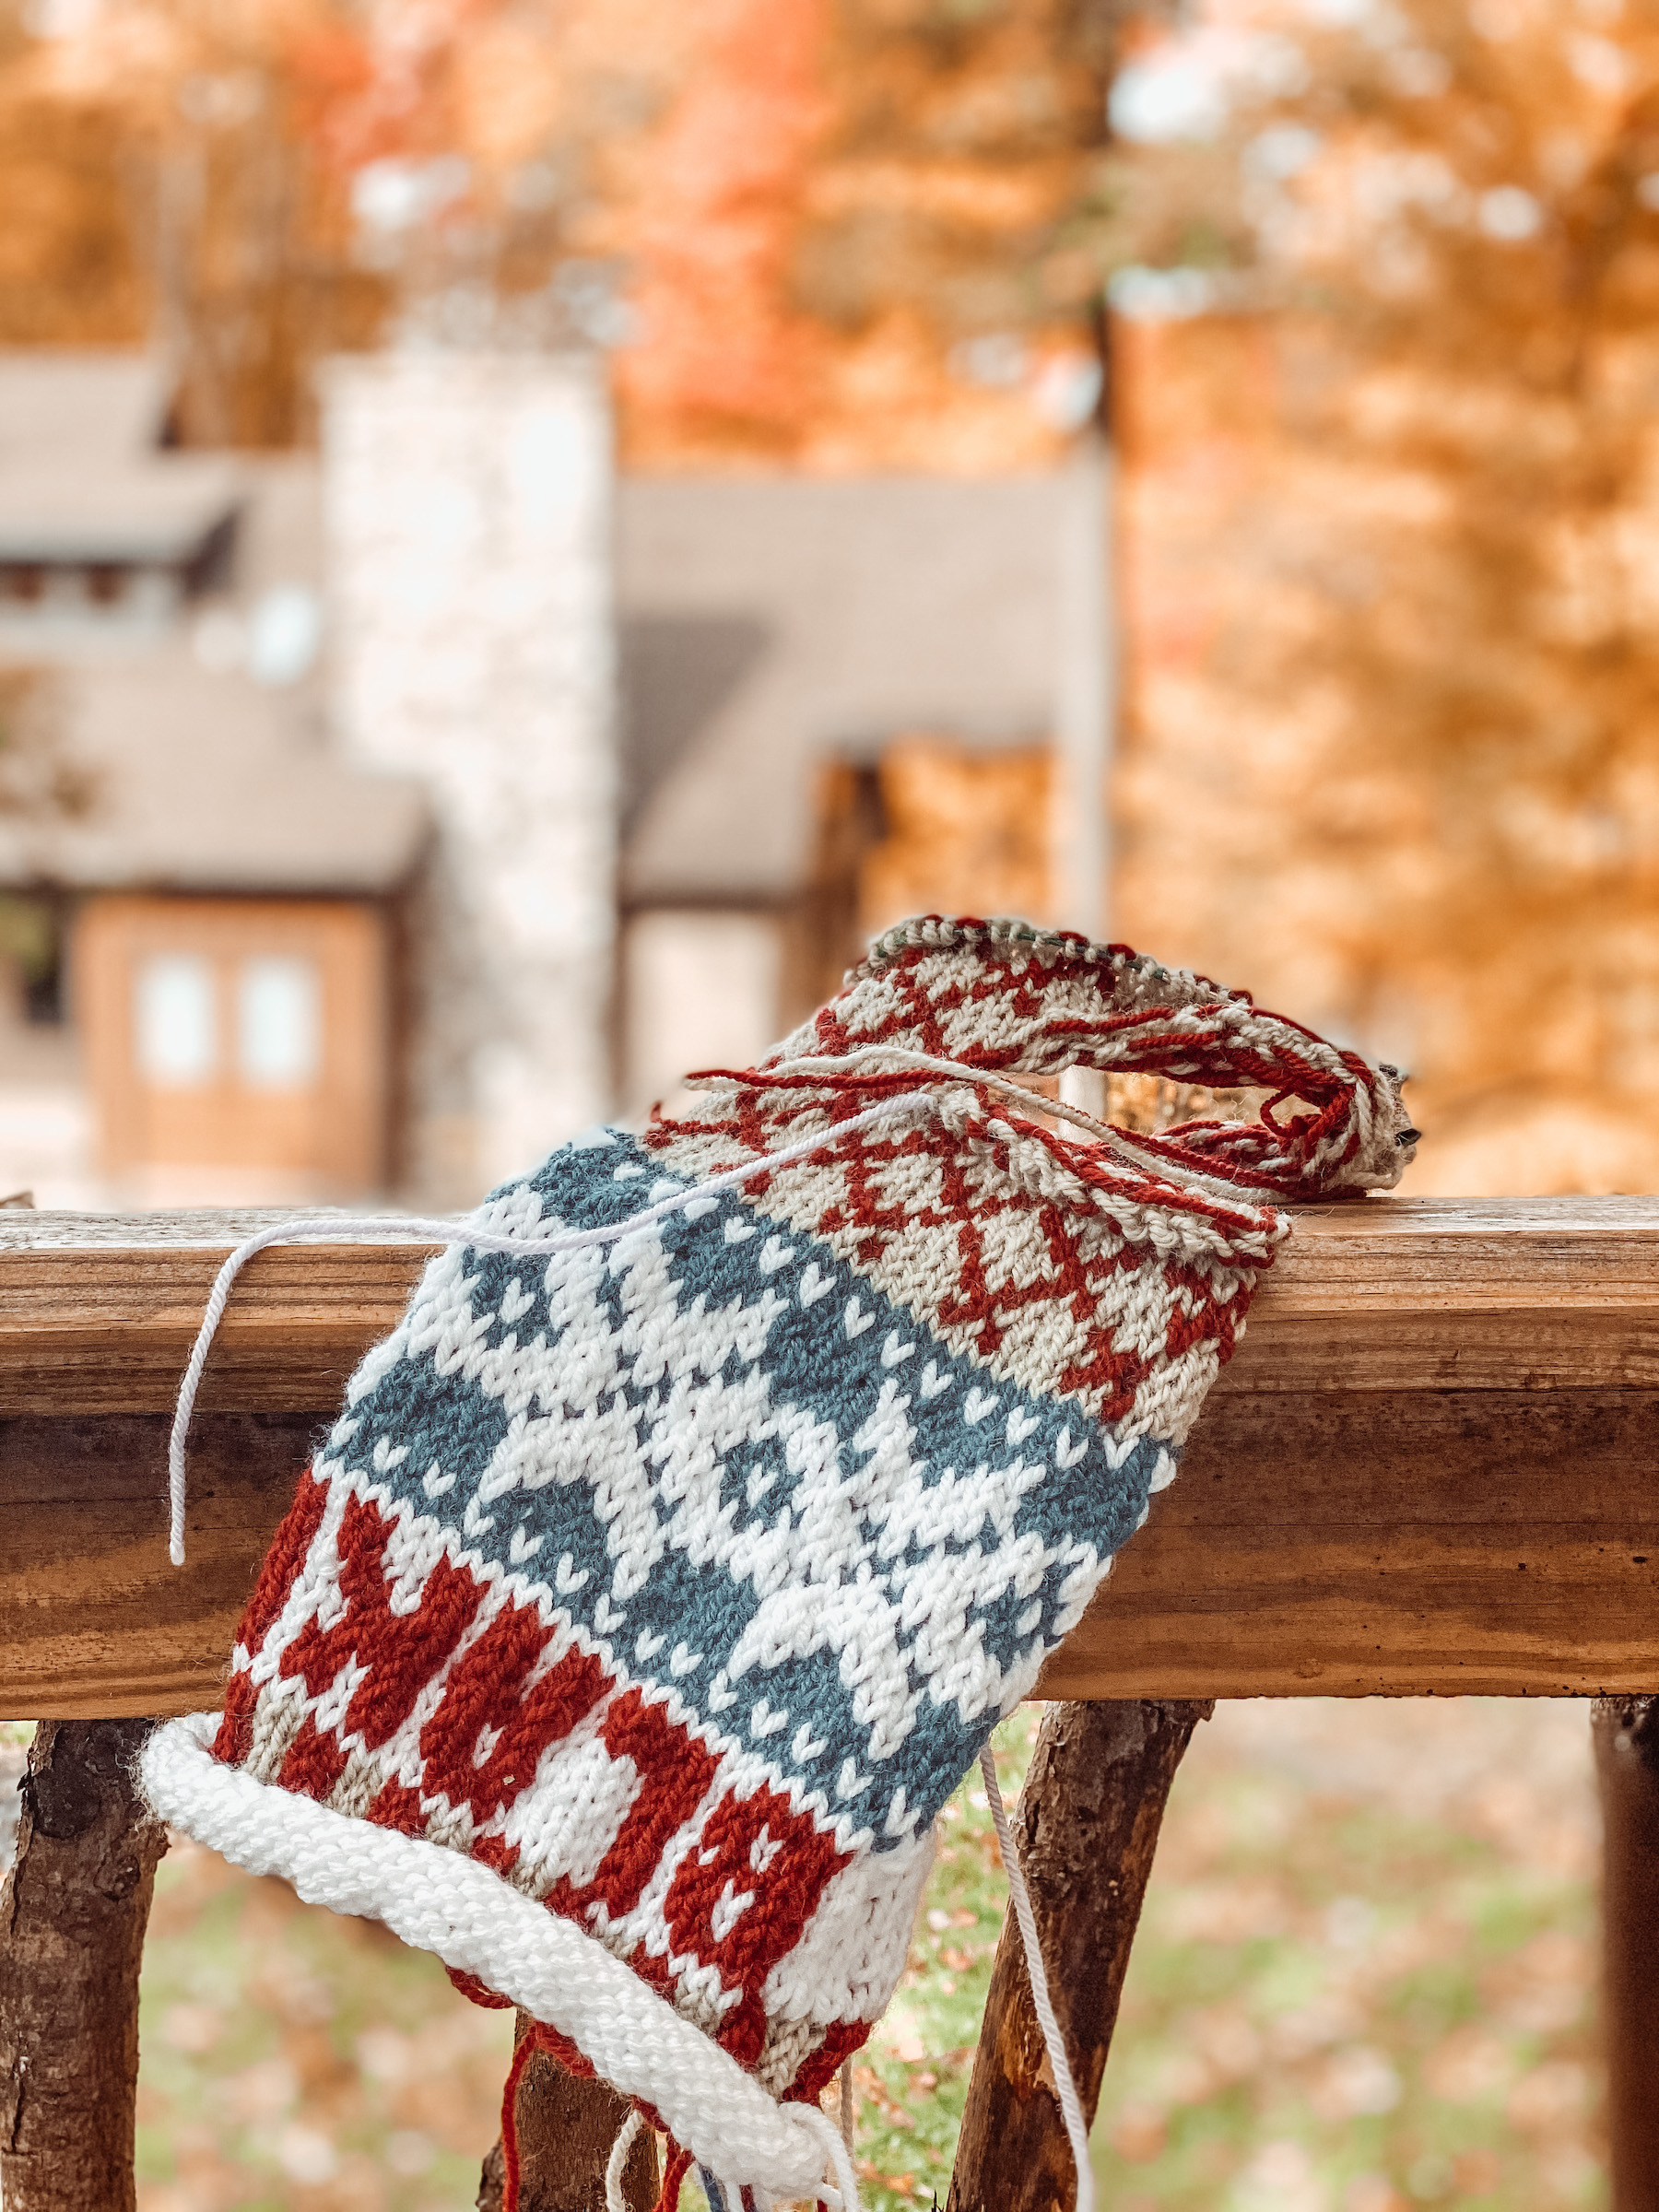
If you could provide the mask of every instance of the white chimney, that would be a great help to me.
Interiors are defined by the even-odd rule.
[[[610,1025],[614,940],[617,794],[611,564],[612,435],[602,368],[589,359],[433,352],[336,360],[324,373],[324,441],[335,726],[349,758],[424,778],[431,795],[438,836],[412,909],[407,1181],[428,1202],[467,1203],[611,1109]]]

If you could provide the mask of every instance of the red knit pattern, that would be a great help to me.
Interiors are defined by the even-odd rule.
[[[889,1042],[989,1071],[1052,1074],[1069,1065],[1110,1066],[1218,1088],[1261,1088],[1272,1093],[1255,1123],[1196,1121],[1132,1141],[1148,1157],[1225,1176],[1243,1186],[1287,1196],[1309,1195],[1303,1170],[1316,1150],[1335,1137],[1334,1161],[1352,1158],[1360,1142],[1354,1114],[1356,1096],[1374,1084],[1373,1070],[1355,1053],[1338,1053],[1339,1075],[1300,1047],[1300,1040],[1328,1055],[1330,1048],[1303,1024],[1254,1010],[1249,994],[1194,980],[1214,996],[1201,1006],[1113,1007],[1112,995],[1124,964],[1135,959],[1127,946],[1094,947],[1075,933],[1056,933],[1057,944],[1077,947],[1037,957],[1021,942],[995,938],[978,918],[928,916],[906,926],[919,940],[877,949],[842,993],[816,1017],[820,1052],[838,1056],[860,1046]],[[994,1042],[967,1041],[944,1019],[968,1005],[995,1002]],[[874,1021],[858,1002],[857,982],[877,974],[895,1005]],[[1281,1124],[1274,1111],[1293,1096],[1313,1109]],[[1078,994],[1100,1006],[1098,1017],[1078,1017],[1071,1008]],[[948,947],[959,957],[944,964],[938,956]]]
[[[603,1905],[613,1920],[633,1911],[670,1838],[694,1812],[712,1783],[717,1762],[704,1745],[670,1719],[661,1704],[647,1703],[638,1688],[630,1688],[612,1702],[602,1734],[611,1758],[630,1760],[640,1774],[641,1786],[592,1881],[580,1888],[562,1877],[547,1899],[551,1909],[571,1919],[583,1919],[594,1904]]]
[[[259,1649],[287,1601],[323,1520],[328,1498],[328,1485],[308,1473],[301,1475],[294,1500],[277,1530],[237,1631],[236,1642],[251,1653]]]
[[[832,2023],[829,2028],[822,2044],[806,2059],[785,2096],[785,2101],[815,2103],[847,2058],[864,2046],[873,2030],[873,2022],[855,2020]]]
[[[285,1757],[277,1779],[278,1786],[325,1803],[344,1771],[348,1755],[333,1733],[320,1733],[312,1715],[306,1715]]]
[[[371,1823],[415,1835],[424,1835],[428,1820],[422,1809],[420,1792],[392,1780],[384,1784],[369,1807],[367,1817]]]
[[[451,1655],[477,1612],[484,1590],[472,1575],[442,1555],[432,1568],[413,1610],[396,1615],[391,1609],[392,1586],[381,1568],[392,1524],[371,1500],[348,1497],[339,1532],[340,1589],[347,1603],[344,1617],[326,1631],[309,1620],[281,1654],[280,1673],[303,1677],[310,1696],[318,1698],[351,1659],[368,1670],[343,1715],[342,1734],[359,1733],[370,1750],[383,1745],[407,1717],[422,1688]]]
[[[1099,1314],[1103,1293],[1114,1275],[1142,1272],[1149,1263],[1145,1247],[1100,1250],[1085,1257],[1077,1212],[1010,1184],[993,1185],[974,1171],[968,1144],[986,1145],[994,1166],[1006,1169],[1006,1144],[993,1133],[997,1123],[1051,1149],[1076,1178],[1135,1204],[1166,1205],[1169,1188],[1058,1139],[989,1094],[981,1094],[982,1110],[959,1135],[932,1124],[892,1137],[868,1128],[845,1136],[830,1135],[809,1164],[837,1163],[844,1196],[826,1207],[814,1224],[819,1235],[863,1229],[858,1256],[872,1265],[892,1241],[942,1228],[953,1231],[959,1261],[956,1284],[941,1288],[935,1309],[938,1325],[972,1332],[977,1357],[994,1359],[1017,1315],[1031,1308],[1065,1303],[1084,1339],[1084,1349],[1053,1380],[1056,1392],[1097,1390],[1103,1394],[1093,1417],[1106,1425],[1129,1414],[1142,1382],[1170,1357],[1212,1338],[1224,1363],[1233,1351],[1238,1313],[1206,1272],[1171,1259],[1158,1264],[1171,1288],[1181,1289],[1165,1342],[1152,1346],[1121,1345]],[[688,1135],[713,1135],[732,1142],[731,1165],[799,1139],[794,1122],[806,1114],[850,1118],[883,1090],[913,1086],[915,1077],[798,1077],[778,1073],[756,1077],[707,1117],[653,1124],[642,1140],[659,1150]],[[1023,1240],[1001,1240],[996,1226],[1005,1216],[1032,1216],[1048,1262],[1023,1280],[994,1268],[988,1254],[998,1249],[1023,1251]],[[926,1157],[938,1162],[937,1202],[886,1203],[881,1175],[896,1162]],[[1230,1231],[1248,1225],[1240,1211],[1199,1194],[1186,1194],[1186,1209]],[[1259,1272],[1272,1264],[1271,1245],[1250,1263]]]
[[[260,1648],[287,1602],[321,1524],[327,1502],[328,1485],[308,1474],[301,1476],[296,1496],[276,1534],[237,1630],[236,1649],[250,1655]],[[227,1691],[222,1721],[213,1747],[213,1757],[226,1764],[241,1764],[252,1753],[253,1716],[258,1692],[245,1668],[232,1674]]]
[[[786,1799],[762,1784],[747,1797],[725,1796],[704,1824],[700,1847],[681,1863],[663,1907],[673,1953],[689,1953],[719,1969],[724,1986],[744,1991],[740,2001],[725,2015],[717,2041],[743,2064],[752,2066],[760,2056],[767,2024],[761,1993],[771,1968],[796,1944],[830,1878],[850,1861],[808,1815],[792,1811]],[[749,1899],[724,1936],[716,1936],[712,1920],[724,1900],[729,1908],[746,1896]]]
[[[525,1695],[524,1684],[553,1634],[535,1606],[509,1603],[452,1672],[442,1703],[419,1735],[426,1795],[441,1793],[453,1806],[466,1805],[479,1825],[531,1784],[543,1750],[563,1739],[608,1690],[611,1682],[597,1659],[572,1647]],[[475,1764],[475,1748],[486,1723],[500,1732],[484,1764]]]
[[[227,1688],[223,1713],[212,1749],[213,1758],[224,1763],[240,1766],[252,1754],[253,1718],[259,1692],[251,1674],[245,1670],[232,1674]]]

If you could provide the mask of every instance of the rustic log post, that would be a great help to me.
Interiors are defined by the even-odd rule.
[[[531,2057],[520,2080],[515,2108],[520,2158],[519,2212],[605,2212],[605,2176],[613,2147],[630,2109],[628,2100],[598,2079],[575,2077],[546,2052]],[[630,2212],[653,2212],[660,2187],[655,2136],[646,2127],[637,2136],[624,2170],[624,2196]],[[502,2145],[499,2139],[484,2162],[477,2212],[502,2212],[504,2172]],[[516,2016],[515,2046],[522,2041],[531,2023],[523,2010]]]
[[[1092,2123],[1134,1934],[1171,1782],[1196,1724],[1214,1709],[1209,1701],[1136,1700],[1050,1705],[1013,1821],[1053,2002],[1087,2120]],[[1009,1911],[999,1944],[951,2181],[947,2212],[1071,2212],[1077,2198],[1073,2160],[1035,2015],[1016,1920]]]
[[[1603,1925],[1603,1984],[1612,2212],[1659,2212],[1659,1698],[1613,1698],[1595,1701],[1593,1730],[1604,1823]]]
[[[24,1779],[16,1862],[0,1892],[0,2192],[7,2212],[133,2212],[139,1966],[157,1865],[166,1849],[166,1830],[147,1814],[136,1794],[132,1768],[150,1722],[41,1723]]]

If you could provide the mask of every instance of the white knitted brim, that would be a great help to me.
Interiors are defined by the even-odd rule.
[[[283,1877],[303,1899],[344,1914],[379,1919],[407,1944],[434,1953],[570,2038],[616,2090],[653,2104],[677,2142],[723,2182],[783,2197],[822,2194],[830,2120],[813,2105],[778,2105],[741,2066],[582,1930],[520,1892],[488,1867],[446,1847],[346,1815],[213,1759],[209,1748],[219,1716],[198,1713],[166,1724],[150,1735],[139,1761],[142,1787],[158,1817],[253,1873]]]

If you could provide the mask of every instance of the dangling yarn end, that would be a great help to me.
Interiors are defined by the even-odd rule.
[[[643,2124],[641,2114],[637,2109],[629,2113],[614,2142],[607,2164],[605,2180],[606,2212],[629,2212],[624,2189],[624,2177],[628,2159]]]
[[[534,2028],[522,2038],[515,2048],[503,2088],[500,2126],[503,2159],[502,2212],[519,2212],[521,2163],[516,2116],[516,2101],[522,2077],[538,2047]]]
[[[1033,2004],[1075,2164],[1077,2183],[1076,2212],[1094,2212],[1093,2176],[1088,2156],[1088,2131],[1063,2035],[1053,2009],[1033,1911],[996,1774],[994,1751],[988,1742],[980,1753],[982,1771],[1022,1947]]]
[[[692,2154],[669,2138],[669,2154],[661,2188],[653,2212],[677,2212],[682,2183],[693,2162]]]

